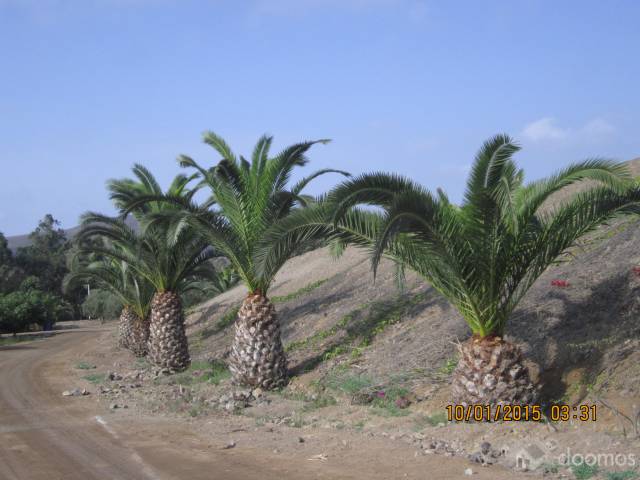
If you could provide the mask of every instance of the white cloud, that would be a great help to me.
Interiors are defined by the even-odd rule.
[[[526,125],[520,134],[523,138],[532,142],[542,142],[580,140],[605,137],[615,133],[615,127],[602,118],[594,118],[582,126],[575,128],[566,128],[559,126],[555,118],[551,117],[544,117]]]
[[[585,134],[594,135],[608,135],[616,131],[615,130],[614,126],[604,120],[600,118],[596,118],[587,123],[582,129]]]
[[[565,138],[568,136],[568,131],[557,126],[554,118],[546,117],[530,123],[524,127],[521,135],[527,139],[534,141],[557,140]]]

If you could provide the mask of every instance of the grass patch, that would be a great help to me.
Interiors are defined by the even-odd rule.
[[[324,394],[323,395],[319,395],[314,399],[305,404],[302,411],[308,412],[309,411],[327,407],[332,406],[337,404],[337,400],[333,396]]]
[[[255,420],[255,424],[257,427],[261,427],[272,420],[270,417],[262,416],[260,417],[255,417],[254,422]]]
[[[240,306],[236,306],[229,309],[224,313],[220,319],[216,324],[217,331],[221,331],[234,323],[240,308]]]
[[[365,389],[374,387],[374,382],[372,378],[366,375],[359,375],[347,373],[332,373],[327,376],[324,381],[325,387],[350,395],[352,395]]]
[[[379,392],[384,394],[384,396],[378,396],[372,401],[373,412],[379,415],[389,417],[406,416],[410,412],[405,408],[400,408],[396,405],[396,401],[400,398],[405,396],[409,393],[407,389],[395,386],[391,386]]]
[[[135,363],[137,368],[141,369],[145,369],[151,366],[147,358],[145,357],[137,357]]]
[[[366,304],[354,310],[344,317],[331,329],[318,333],[304,342],[292,345],[296,349],[307,344],[311,344],[334,334],[342,330],[347,333],[340,340],[329,347],[321,356],[323,362],[348,353],[352,361],[360,358],[366,348],[370,346],[375,337],[381,333],[388,327],[402,321],[418,305],[427,299],[426,292],[413,295],[400,294],[393,301],[379,301]]]
[[[285,351],[289,352],[292,351],[310,347],[314,347],[320,344],[324,340],[335,335],[340,331],[345,329],[347,325],[354,317],[354,313],[349,313],[341,318],[339,322],[329,329],[319,331],[310,337],[289,344],[285,347]]]
[[[433,427],[437,426],[441,424],[447,424],[448,420],[446,415],[444,412],[440,412],[430,415],[420,415],[415,418],[415,423],[414,430],[418,431],[423,429],[429,426]]]
[[[40,334],[11,336],[5,337],[0,337],[0,346],[10,346],[15,345],[20,343],[36,341],[42,340],[49,337],[53,335],[52,332],[41,332]]]
[[[297,299],[309,293],[319,287],[325,283],[330,279],[326,278],[311,283],[289,294],[280,296],[274,296],[270,298],[273,303],[282,303],[293,300]]]
[[[585,463],[578,465],[572,465],[571,470],[577,480],[587,480],[595,476],[598,472],[598,468],[596,465],[592,466]]]
[[[359,420],[353,424],[353,428],[357,431],[361,431],[363,430],[365,425],[366,425],[366,421],[364,420]]]
[[[443,374],[444,375],[449,375],[453,373],[458,364],[458,360],[457,356],[452,358],[447,359],[443,366],[439,369],[439,373]]]
[[[360,374],[355,374],[343,370],[336,372],[332,372],[325,377],[321,382],[326,388],[351,396],[360,393],[375,395],[370,404],[374,413],[383,416],[404,416],[410,414],[406,408],[400,408],[396,402],[403,397],[407,396],[409,392],[407,389],[401,386],[397,379],[391,381],[391,383],[385,386],[376,382],[372,377]]]
[[[95,369],[96,367],[97,366],[84,361],[79,361],[75,366],[76,369],[85,370]]]
[[[297,428],[302,428],[306,424],[302,416],[298,415],[294,415],[289,421],[288,424],[290,427]]]
[[[107,375],[103,374],[90,374],[85,376],[82,378],[94,384],[99,384],[105,381]]]
[[[313,410],[330,406],[337,404],[337,400],[331,395],[324,393],[320,393],[314,396],[309,396],[305,392],[296,390],[292,391],[286,388],[275,392],[280,394],[284,399],[302,402],[304,403],[302,410],[303,412],[307,412]]]
[[[604,477],[608,480],[632,480],[638,478],[638,473],[632,470],[626,470],[628,471],[614,472],[607,472]]]
[[[240,308],[240,304],[236,306],[232,307],[225,311],[220,318],[213,327],[208,327],[204,329],[200,332],[200,339],[198,340],[203,340],[224,330],[228,327],[232,325],[237,317],[238,312]]]
[[[166,377],[169,384],[190,385],[205,383],[217,385],[222,381],[230,377],[231,374],[224,362],[216,361],[211,363],[207,362],[193,362],[189,368],[185,371],[172,376]]]

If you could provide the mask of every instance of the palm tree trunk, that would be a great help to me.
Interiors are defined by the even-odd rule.
[[[285,385],[287,381],[287,371],[286,358],[280,336],[280,329],[276,314],[275,308],[268,298],[258,292],[249,294],[242,303],[235,325],[235,336],[231,354],[229,367],[233,376],[233,382],[237,384],[268,389],[274,389]]]
[[[148,347],[148,355],[151,362],[157,366],[174,371],[182,371],[190,365],[190,359],[184,321],[184,317],[180,296],[173,292],[168,291],[164,292],[157,292],[152,299],[150,327]]]
[[[140,357],[146,356],[148,352],[149,330],[149,318],[143,319],[136,315],[136,319],[133,323],[132,333],[130,339],[129,348],[135,356]]]
[[[452,399],[454,404],[467,406],[472,405],[503,405],[507,404],[530,405],[536,401],[538,390],[531,382],[528,370],[523,363],[523,356],[519,347],[496,336],[492,336],[483,338],[475,336],[459,346],[460,359],[457,367],[453,374],[452,385]]]
[[[118,345],[123,348],[129,348],[132,335],[133,325],[137,317],[133,310],[128,306],[124,306],[121,312],[119,319],[119,324]]]

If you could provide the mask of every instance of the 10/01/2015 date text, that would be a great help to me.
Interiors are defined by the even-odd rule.
[[[543,417],[543,411],[541,405],[507,405],[446,405],[447,421],[473,421],[477,422],[488,421],[540,421]],[[596,405],[577,405],[575,406],[560,404],[551,406],[548,415],[548,419],[552,421],[567,421],[571,420],[584,421],[597,421],[597,410]]]

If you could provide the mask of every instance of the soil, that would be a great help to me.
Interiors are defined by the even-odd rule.
[[[420,455],[414,457],[416,449],[383,437],[370,437],[352,432],[318,428],[301,430],[281,425],[257,427],[246,416],[220,415],[189,420],[163,415],[149,415],[134,407],[111,410],[105,397],[97,394],[95,385],[82,379],[81,375],[114,365],[105,354],[111,347],[107,345],[114,337],[115,323],[105,328],[71,329],[48,339],[0,348],[0,478],[8,480],[143,479],[331,479],[461,478],[469,465],[466,459]],[[474,468],[474,478],[485,479],[519,478],[499,467]],[[91,392],[87,395],[63,397],[60,392],[78,385],[86,387]],[[91,366],[87,361],[94,358],[103,361]]]

